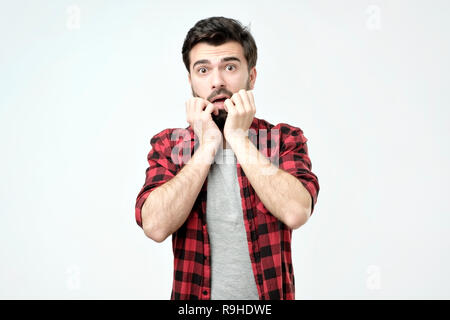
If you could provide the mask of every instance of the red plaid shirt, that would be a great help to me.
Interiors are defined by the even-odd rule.
[[[291,255],[291,242],[292,230],[274,216],[267,210],[250,184],[238,160],[236,164],[241,197],[245,229],[247,235],[250,258],[260,300],[273,299],[295,299],[295,286]],[[185,222],[172,236],[172,242],[174,257],[174,269],[171,299],[211,299],[211,280],[210,245],[206,221],[207,177],[189,216]],[[248,132],[250,139],[260,152],[280,168],[298,178],[312,196],[312,211],[317,200],[319,185],[317,176],[311,172],[311,164],[305,138],[301,129],[282,123],[275,126],[262,119],[254,118]],[[147,157],[149,165],[147,169],[145,182],[137,197],[135,207],[135,217],[138,225],[142,227],[141,209],[149,193],[175,176],[198,148],[198,139],[190,126],[184,129],[166,129],[155,135],[151,140],[151,149]]]

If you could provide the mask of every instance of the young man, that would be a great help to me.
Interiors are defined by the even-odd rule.
[[[319,191],[318,177],[311,172],[311,164],[303,131],[284,122],[274,126],[265,120],[254,117],[256,110],[253,93],[256,77],[257,48],[251,33],[236,20],[220,17],[212,17],[198,22],[190,29],[183,44],[182,53],[193,95],[185,104],[188,127],[165,129],[152,137],[145,183],[137,197],[135,209],[136,220],[149,238],[161,243],[171,234],[174,256],[174,269],[171,299],[295,299],[295,288],[290,246],[292,231],[305,223],[313,211]]]

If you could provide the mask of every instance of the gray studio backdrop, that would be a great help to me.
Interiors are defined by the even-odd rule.
[[[233,1],[221,2],[191,1],[1,1],[0,20],[0,298],[75,299],[170,299],[173,262],[170,238],[160,244],[148,239],[134,221],[134,199],[144,182],[151,137],[166,127],[187,127],[184,102],[192,95],[181,56],[181,46],[188,29],[202,18],[217,15],[235,18],[250,26],[259,50],[255,96],[258,117],[273,123],[285,122],[301,128],[307,138],[314,173],[318,175],[321,188],[313,216],[303,227],[294,231],[292,247],[297,299],[383,299],[450,298],[449,111],[449,57],[450,3],[446,1],[349,1]]]

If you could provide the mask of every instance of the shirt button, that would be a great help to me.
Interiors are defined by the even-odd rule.
[[[208,291],[204,290],[203,293],[203,295],[207,295],[208,293]]]

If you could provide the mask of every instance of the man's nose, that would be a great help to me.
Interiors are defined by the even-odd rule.
[[[216,90],[225,87],[225,82],[222,74],[219,69],[215,69],[212,71],[211,80],[211,85],[213,90]]]

